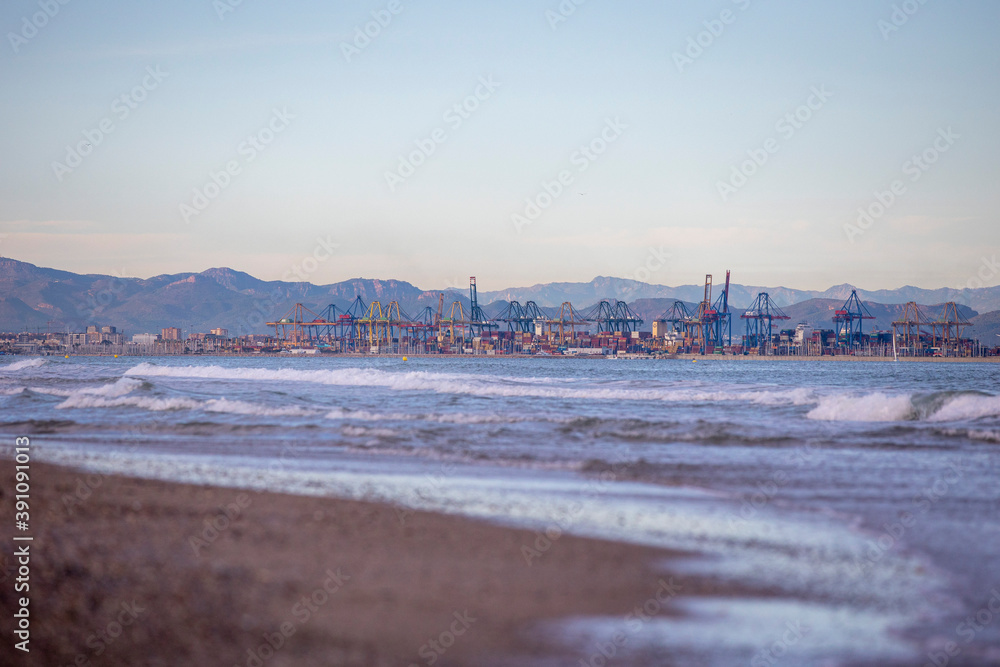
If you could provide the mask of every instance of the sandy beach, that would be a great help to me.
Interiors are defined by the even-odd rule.
[[[389,505],[193,486],[84,473],[52,465],[32,464],[31,627],[30,654],[15,653],[9,623],[4,623],[0,663],[27,665],[457,665],[516,664],[519,656],[551,655],[554,664],[578,664],[579,657],[552,655],[533,630],[537,622],[576,615],[625,615],[648,600],[665,597],[662,551],[562,535],[547,545],[537,534],[451,516],[399,511]],[[5,617],[13,615],[13,548],[9,538],[1,542],[5,583],[0,588],[0,609]],[[3,526],[13,526],[11,491],[3,487]],[[12,476],[12,461],[3,461],[4,478]],[[656,611],[659,617],[670,614],[669,602]]]
[[[865,666],[907,665],[960,648],[962,665],[997,664],[1000,630],[989,607],[996,586],[998,381],[990,364],[685,363],[500,360],[488,375],[476,363],[386,359],[361,365],[351,360],[121,360],[37,360],[9,368],[0,381],[7,449],[0,459],[0,614],[0,665],[109,665],[345,665],[575,667],[771,664]],[[16,652],[16,613],[30,610],[30,653]],[[15,479],[14,452],[30,467],[30,480]],[[982,626],[970,637],[964,624],[972,614]],[[15,494],[28,494],[28,508],[14,508]],[[26,603],[15,587],[30,583]],[[15,553],[29,546],[28,565]]]

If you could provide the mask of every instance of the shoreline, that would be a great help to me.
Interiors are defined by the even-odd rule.
[[[343,358],[358,359],[462,359],[490,360],[505,359],[573,359],[630,361],[640,360],[673,361],[707,360],[716,361],[783,361],[861,362],[952,363],[1000,363],[1000,356],[986,357],[900,357],[896,359],[890,356],[822,355],[730,355],[681,353],[670,355],[622,355],[617,357],[605,355],[552,355],[509,354],[499,355],[471,354],[425,354],[421,353],[381,354],[349,353],[310,354],[258,353],[245,354],[235,353],[210,353],[166,355],[126,354],[95,354],[76,353],[68,355],[17,354],[1,355],[16,358],[112,358],[145,359],[173,358],[182,359],[209,358],[263,358],[302,359],[320,358],[329,359]]]
[[[739,590],[673,578],[663,570],[663,561],[679,554],[654,548],[565,535],[553,536],[550,547],[529,563],[523,549],[537,545],[541,534],[456,516],[398,509],[386,504],[192,485],[91,473],[42,462],[32,462],[31,652],[17,655],[17,665],[69,665],[82,658],[103,664],[212,664],[260,667],[252,655],[267,653],[266,641],[280,645],[263,665],[425,665],[433,654],[437,665],[518,664],[518,659],[540,657],[576,665],[578,652],[556,648],[537,633],[541,623],[578,616],[622,616],[656,596],[665,581],[677,582],[684,592],[741,595]],[[0,578],[9,578],[14,549],[9,538],[0,545]],[[16,610],[13,586],[0,585],[0,608],[7,617]],[[4,502],[1,521],[13,527],[12,503]],[[439,654],[428,642],[435,637],[450,646]],[[2,656],[12,652],[5,622]],[[659,615],[664,618],[675,614],[665,599]],[[3,460],[3,475],[13,476],[13,461]]]

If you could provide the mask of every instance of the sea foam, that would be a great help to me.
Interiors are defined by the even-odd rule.
[[[11,363],[6,365],[0,366],[0,372],[11,372],[31,368],[37,368],[47,363],[46,359],[38,358],[32,358]]]
[[[491,397],[528,397],[579,400],[665,401],[672,402],[744,401],[767,405],[802,405],[815,402],[812,392],[807,388],[783,389],[731,388],[715,390],[686,387],[654,387],[639,389],[599,386],[581,382],[574,386],[564,382],[557,386],[548,385],[538,378],[508,378],[492,376],[460,375],[419,371],[396,373],[373,369],[300,370],[294,369],[230,368],[216,366],[159,366],[144,362],[128,370],[126,376],[188,378],[280,382],[305,382],[341,386],[380,387],[398,391],[423,391]]]
[[[893,395],[877,392],[862,395],[846,394],[836,394],[821,397],[817,405],[807,414],[808,418],[816,420],[872,422],[914,421],[945,422],[971,420],[1000,416],[1000,397],[975,391],[958,392],[938,392],[926,394],[905,394]]]

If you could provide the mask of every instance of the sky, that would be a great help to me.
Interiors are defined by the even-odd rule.
[[[262,278],[331,283],[357,277],[405,280],[425,289],[465,286],[474,274],[482,290],[613,276],[666,285],[692,284],[731,268],[735,283],[817,289],[847,282],[866,289],[1000,285],[994,259],[999,240],[1000,3],[987,1],[849,0],[834,2],[723,0],[696,2],[565,0],[482,2],[399,0],[349,2],[230,0],[127,1],[5,0],[0,12],[0,255],[75,272],[145,277],[225,266]]]

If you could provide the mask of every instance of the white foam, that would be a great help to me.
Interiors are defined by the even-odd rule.
[[[733,387],[728,390],[710,390],[686,387],[654,387],[647,389],[637,389],[599,386],[578,381],[562,382],[557,386],[547,385],[540,378],[510,378],[425,372],[390,372],[368,368],[327,369],[318,370],[244,368],[225,368],[218,366],[159,366],[143,362],[128,370],[126,376],[268,381],[308,382],[340,386],[380,387],[398,391],[424,391],[492,397],[529,397],[586,400],[641,400],[679,402],[744,401],[769,405],[791,404],[798,405],[816,402],[811,390],[803,388],[789,389],[742,389]]]
[[[365,427],[361,426],[345,425],[341,430],[344,435],[352,437],[361,437],[365,436],[380,437],[388,437],[395,436],[396,432],[390,429]]]
[[[987,442],[1000,443],[1000,430],[981,429],[943,428],[938,431],[943,435],[955,437],[964,437],[973,440]]]
[[[697,664],[709,667],[738,664],[763,665],[832,665],[859,659],[866,661],[914,660],[917,656],[917,647],[897,637],[893,631],[910,619],[844,606],[829,606],[788,599],[718,598],[682,598],[667,603],[668,607],[684,614],[680,618],[644,617],[634,612],[626,617],[578,618],[544,625],[566,645],[591,650],[598,656],[599,646],[609,646],[609,639],[616,636],[623,656],[660,652],[684,657],[677,664]],[[660,609],[659,605],[651,605],[653,590],[646,608]],[[637,608],[645,603],[641,600],[636,600]]]
[[[968,420],[1000,416],[1000,396],[993,396],[969,393],[955,396],[946,401],[941,408],[929,416],[927,420],[936,422]]]
[[[808,419],[835,421],[888,422],[907,420],[917,418],[909,395],[894,396],[881,393],[873,393],[861,396],[842,394],[821,397],[817,406],[807,414]]]
[[[66,397],[66,401],[56,407],[98,407],[94,405],[83,406],[75,403],[80,402],[85,402],[90,399],[99,398],[111,399],[126,396],[142,385],[142,381],[131,378],[120,378],[116,382],[95,387],[87,387],[71,390],[65,390],[42,388],[31,388],[39,393]]]
[[[437,414],[383,413],[377,413],[364,410],[350,410],[338,407],[329,411],[324,417],[333,420],[383,421],[425,421],[450,424],[510,423],[523,420],[516,417],[506,417],[494,414],[447,413]]]
[[[152,411],[161,411],[199,408],[200,403],[192,399],[180,397],[162,398],[147,396],[121,396],[112,398],[81,393],[69,397],[64,401],[56,406],[57,409],[113,408],[120,407],[136,407]]]
[[[78,393],[89,395],[109,397],[116,397],[123,396],[142,386],[142,382],[138,380],[123,377],[112,383],[100,387],[80,389]]]
[[[0,395],[11,396],[20,394],[26,391],[28,388],[21,386],[17,387],[12,387],[0,389]]]
[[[504,423],[511,423],[523,421],[521,418],[513,417],[506,417],[495,414],[446,413],[437,415],[427,415],[422,418],[439,423],[456,424],[481,424]]]
[[[202,409],[211,412],[263,416],[309,416],[317,414],[315,411],[295,406],[279,407],[268,407],[242,401],[221,398],[209,400],[201,405]]]
[[[134,407],[152,411],[187,410],[201,409],[207,412],[262,416],[305,416],[319,414],[315,411],[294,406],[282,407],[267,407],[243,401],[221,398],[202,401],[187,397],[159,397],[133,394],[134,390],[142,386],[142,381],[131,377],[123,377],[113,383],[95,387],[85,387],[67,392],[58,390],[49,390],[39,389],[44,393],[65,396],[65,400],[56,406],[57,409],[70,409]]]
[[[0,366],[0,372],[10,372],[17,371],[29,368],[37,368],[47,363],[46,359],[38,358],[33,358],[11,363],[6,365]]]
[[[71,390],[32,386],[28,388],[31,392],[40,394],[67,397],[74,395],[78,390]]]
[[[333,420],[381,421],[396,421],[413,419],[417,416],[400,413],[376,413],[364,410],[350,410],[338,407],[331,410],[324,417]]]
[[[966,434],[970,439],[988,442],[1000,443],[1000,431],[994,430],[968,429]]]
[[[919,420],[933,422],[945,422],[971,420],[1000,416],[1000,397],[975,392],[947,394],[913,395],[909,394],[891,395],[879,392],[862,395],[846,394],[827,395],[820,398],[818,404],[807,415],[809,419],[836,421],[885,422]]]
[[[861,569],[857,565],[867,547],[862,536],[843,526],[816,516],[764,515],[738,521],[709,494],[698,489],[617,482],[601,485],[574,475],[526,473],[522,476],[484,475],[478,467],[441,471],[428,467],[428,474],[387,472],[377,468],[345,468],[337,463],[279,471],[267,470],[267,458],[225,462],[197,456],[149,455],[111,460],[102,452],[86,451],[74,452],[51,446],[43,451],[46,458],[64,459],[72,464],[133,475],[159,477],[179,482],[200,483],[389,502],[413,509],[466,515],[546,531],[567,532],[584,536],[701,553],[700,566],[712,569],[705,574],[722,581],[748,581],[781,595],[826,600],[853,606],[857,600],[877,596],[879,610],[914,610],[925,607],[927,590],[936,584],[936,574],[923,562],[895,552]],[[376,435],[366,428],[358,436]],[[684,571],[672,564],[671,571]]]

